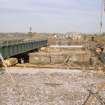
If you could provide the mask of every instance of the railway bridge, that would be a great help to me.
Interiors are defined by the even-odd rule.
[[[42,47],[44,47],[48,45],[48,41],[46,40],[26,40],[28,41],[20,40],[14,40],[12,41],[4,41],[0,42],[0,51],[1,55],[5,58],[4,59],[11,57],[15,57],[14,56],[18,58],[25,57],[26,57],[26,54],[28,57],[28,53],[39,49]]]

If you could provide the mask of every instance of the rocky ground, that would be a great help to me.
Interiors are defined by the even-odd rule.
[[[88,90],[91,89],[95,91],[97,91],[95,87],[96,85],[97,84],[105,81],[105,77],[104,74],[97,74],[96,72],[90,71],[69,70],[59,70],[55,69],[51,70],[47,69],[40,69],[14,68],[8,68],[9,72],[9,75],[6,71],[4,74],[0,74],[0,105],[83,105],[84,101],[85,101],[89,94]],[[104,99],[105,95],[104,92],[105,94],[104,89],[100,91],[99,92],[100,96]],[[98,99],[95,105],[101,105],[99,101]],[[11,73],[14,80],[12,80],[10,75]]]

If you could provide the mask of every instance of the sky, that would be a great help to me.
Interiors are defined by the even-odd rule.
[[[99,32],[100,15],[101,7],[101,0],[0,0],[0,32],[28,32],[30,26],[32,27],[32,31],[35,32],[77,32],[94,33]],[[105,31],[105,24],[103,24],[103,31]],[[104,18],[105,16],[103,16],[103,23],[105,23],[105,19]]]

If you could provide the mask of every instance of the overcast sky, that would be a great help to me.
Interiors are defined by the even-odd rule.
[[[32,26],[33,30],[33,32],[91,32],[91,33],[95,32],[99,32],[99,26],[100,14],[101,0],[0,0],[0,32],[28,32],[30,24]],[[105,27],[103,27],[103,31],[105,31]],[[104,23],[105,23],[104,17],[103,19]]]

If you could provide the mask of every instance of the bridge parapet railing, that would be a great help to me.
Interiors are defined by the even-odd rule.
[[[25,43],[37,42],[38,41],[38,42],[42,43],[39,41],[43,41],[42,40],[6,40],[4,41],[0,41],[0,47],[5,46],[13,45]]]
[[[4,46],[14,45],[15,44],[24,43],[24,41],[22,40],[15,40],[11,41],[0,41],[0,45],[1,47]]]

